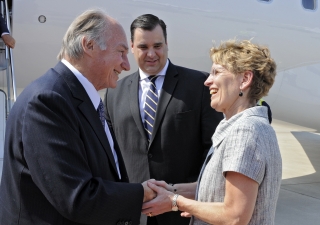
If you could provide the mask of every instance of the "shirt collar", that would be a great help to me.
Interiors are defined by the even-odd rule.
[[[99,94],[91,82],[84,76],[71,64],[67,61],[68,60],[63,59],[60,61],[69,68],[77,78],[82,85],[86,91],[93,104],[95,108],[96,109],[97,109],[100,103],[100,96]]]
[[[165,65],[161,71],[157,74],[153,74],[151,75],[164,76],[166,75],[167,68],[168,69],[169,62],[168,58],[167,61]],[[149,77],[151,74],[147,74],[144,72],[139,68],[140,80],[143,80]]]

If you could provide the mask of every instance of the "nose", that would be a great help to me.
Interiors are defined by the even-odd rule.
[[[150,48],[147,53],[147,56],[151,58],[153,58],[155,56],[155,52],[153,48]]]
[[[127,56],[126,54],[123,58],[123,62],[122,62],[121,66],[123,70],[128,71],[130,70],[130,64],[128,60]]]
[[[214,75],[210,74],[204,83],[205,86],[209,87],[213,82],[213,76]]]

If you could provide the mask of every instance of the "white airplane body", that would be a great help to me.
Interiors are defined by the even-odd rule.
[[[13,52],[15,75],[18,93],[32,81],[43,74],[57,63],[56,57],[59,51],[64,34],[74,18],[88,8],[102,8],[111,16],[118,20],[123,26],[130,42],[130,24],[137,16],[148,13],[153,14],[164,20],[167,25],[169,56],[170,60],[175,64],[204,71],[210,71],[211,61],[209,57],[209,50],[213,45],[229,39],[251,39],[256,43],[268,46],[277,64],[277,77],[274,85],[265,99],[271,107],[274,118],[314,129],[320,132],[320,13],[318,8],[319,0],[309,0],[315,4],[315,9],[306,9],[304,6],[308,0],[273,0],[269,1],[255,0],[159,0],[59,0],[13,0],[12,19],[12,33],[16,41],[16,46]],[[131,53],[128,54],[132,71],[121,73],[122,77],[138,69]],[[41,23],[38,18],[44,16],[46,22]],[[0,86],[5,86],[2,82],[0,78]]]
[[[75,17],[88,8],[98,7],[103,9],[122,24],[126,32],[129,41],[130,35],[129,28],[131,23],[137,16],[147,13],[155,14],[167,23],[168,35],[169,57],[174,64],[209,72],[211,65],[209,50],[214,42],[218,44],[223,40],[235,38],[240,39],[253,39],[253,42],[266,45],[270,48],[272,57],[276,60],[278,72],[275,83],[266,99],[272,108],[274,118],[300,125],[320,130],[320,16],[319,9],[309,10],[304,8],[301,0],[273,0],[269,2],[256,0],[209,0],[119,0],[115,1],[97,0],[54,0],[14,0],[13,5],[13,34],[17,42],[14,52],[15,71],[18,90],[22,89],[33,80],[40,76],[56,64],[62,38],[68,27]],[[137,67],[131,53],[129,53],[131,71],[122,74],[126,75],[135,71]],[[46,17],[46,23],[40,23],[38,19],[42,15]]]

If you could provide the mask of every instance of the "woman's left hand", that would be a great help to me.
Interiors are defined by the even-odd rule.
[[[157,186],[165,188],[167,191],[173,192],[173,186],[169,184],[164,181],[159,181],[152,179],[153,180],[149,180],[149,182],[156,185]]]

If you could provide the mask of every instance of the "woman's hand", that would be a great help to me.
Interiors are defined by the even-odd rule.
[[[164,181],[159,181],[152,179],[153,180],[149,180],[149,182],[154,184],[160,187],[162,187],[166,189],[167,191],[174,192],[174,189],[172,185],[170,184],[168,184]]]

